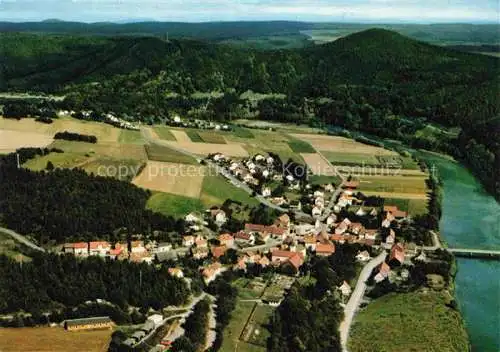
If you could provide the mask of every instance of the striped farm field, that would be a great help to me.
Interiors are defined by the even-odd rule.
[[[182,130],[177,130],[173,129],[169,131],[174,135],[174,140],[180,143],[184,143],[191,142],[191,141],[190,137],[186,134],[186,132]]]
[[[225,144],[227,143],[223,135],[219,133],[210,131],[199,131],[197,133],[202,140],[206,143],[221,144]]]
[[[327,151],[342,153],[350,153],[376,155],[398,155],[395,152],[378,147],[372,146],[355,141],[355,140],[342,137],[334,136],[307,134],[292,134],[293,137],[308,142],[317,150],[322,152]]]
[[[407,194],[414,194],[421,195],[421,198],[425,198],[428,190],[425,177],[399,176],[361,176],[357,178],[360,180],[359,190],[363,192],[388,196],[391,194],[393,198],[400,198]],[[400,196],[394,196],[396,195],[402,195]]]
[[[316,153],[301,153],[302,158],[303,158],[307,165],[314,175],[323,176],[332,176],[336,175],[335,170],[330,165],[320,154]]]
[[[169,141],[176,141],[176,139],[172,130],[165,126],[155,126],[153,129],[159,139],[161,139]]]

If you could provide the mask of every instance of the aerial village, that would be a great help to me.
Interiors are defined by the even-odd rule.
[[[180,243],[159,242],[138,236],[133,241],[111,243],[106,241],[67,243],[60,248],[61,253],[71,253],[78,257],[99,256],[117,260],[125,260],[153,265],[171,264],[167,272],[172,276],[189,281],[180,262],[180,258],[191,258],[200,264],[198,270],[207,286],[225,271],[245,272],[257,267],[261,270],[272,269],[274,273],[269,283],[265,285],[257,274],[252,284],[264,286],[260,301],[272,307],[278,307],[287,291],[302,274],[301,269],[311,256],[333,257],[339,244],[359,244],[362,249],[355,258],[363,265],[385,250],[390,254],[372,273],[373,280],[377,283],[389,278],[394,281],[408,273],[393,270],[418,255],[418,247],[413,243],[404,243],[398,233],[400,226],[409,218],[409,214],[395,206],[379,206],[370,204],[357,190],[358,182],[344,179],[335,184],[312,185],[303,180],[297,179],[291,174],[281,173],[272,156],[257,155],[247,160],[236,161],[219,154],[208,156],[207,161],[215,163],[223,168],[223,173],[229,182],[240,182],[252,189],[264,200],[268,200],[279,209],[288,211],[276,217],[271,225],[246,223],[241,230],[233,232],[211,230],[208,226],[209,222],[214,223],[221,230],[230,217],[223,208],[214,206],[203,213],[195,212],[185,215],[186,231]],[[163,322],[161,314],[152,314],[143,327],[129,336],[124,343],[131,347],[139,345],[155,331]],[[303,192],[301,200],[291,204],[282,196],[273,197],[272,184],[283,182],[285,177],[288,192]],[[165,333],[158,351],[162,351],[183,333],[179,323]],[[337,292],[343,303],[348,301],[353,289],[345,280],[338,288]],[[94,323],[81,320],[83,324],[94,327]],[[105,328],[107,323],[99,321]],[[304,188],[301,182],[306,182]],[[304,213],[306,209],[311,213]]]

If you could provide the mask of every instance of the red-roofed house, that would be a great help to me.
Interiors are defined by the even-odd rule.
[[[214,280],[222,271],[222,267],[220,263],[216,262],[209,265],[203,269],[202,274],[203,274],[205,283],[207,284]]]
[[[387,263],[383,262],[378,268],[378,272],[377,274],[374,278],[377,283],[382,281],[386,279],[388,276],[391,270],[389,265]]]
[[[182,269],[178,268],[170,268],[169,267],[168,272],[171,276],[179,278],[183,278],[184,276]]]
[[[389,259],[389,263],[393,264],[394,265],[400,265],[404,263],[405,257],[405,252],[404,248],[402,244],[399,243],[392,246],[391,251]]]
[[[288,251],[280,250],[273,250],[272,253],[272,263],[276,265],[280,265],[282,266],[286,265],[290,265],[296,273],[302,265],[304,261],[303,257],[300,253]]]
[[[335,253],[335,245],[331,243],[318,243],[316,246],[316,255],[321,256],[329,256]]]
[[[94,255],[105,256],[111,249],[111,244],[105,241],[97,241],[95,242],[90,242],[89,245],[89,251],[90,255]]]
[[[88,244],[85,242],[80,242],[76,243],[66,243],[63,247],[64,252],[67,253],[71,253],[75,255],[76,256],[84,256],[88,255]]]
[[[384,211],[391,214],[397,219],[402,219],[407,217],[408,215],[408,213],[404,211],[399,210],[397,206],[384,206]]]
[[[212,247],[211,250],[212,256],[217,259],[223,256],[227,250],[227,247],[225,246],[219,246],[217,247]]]
[[[235,237],[236,242],[242,242],[250,244],[254,244],[255,242],[255,236],[252,234],[247,233],[243,231],[239,231],[239,232],[235,234],[234,239]]]

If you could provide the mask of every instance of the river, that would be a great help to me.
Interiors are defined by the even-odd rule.
[[[500,249],[500,206],[493,197],[487,194],[477,180],[461,165],[445,158],[425,153],[420,156],[435,166],[436,170],[443,182],[444,195],[442,206],[443,212],[440,227],[442,239],[452,248],[467,248]],[[465,259],[457,258],[458,269],[455,294],[464,318],[472,347],[472,352],[500,352],[500,262],[491,260]]]

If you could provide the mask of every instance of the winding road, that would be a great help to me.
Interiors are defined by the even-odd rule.
[[[360,274],[355,288],[351,295],[349,300],[344,309],[344,319],[341,323],[339,328],[342,348],[344,352],[347,352],[347,342],[351,325],[355,314],[358,309],[366,289],[366,282],[375,268],[383,262],[384,262],[387,255],[386,251],[383,252],[365,265]]]
[[[46,250],[36,245],[24,236],[6,228],[0,227],[0,233],[2,233],[8,235],[12,237],[19,242],[27,246],[32,249],[43,252]]]

